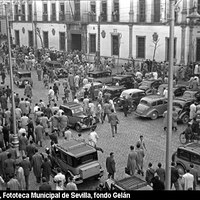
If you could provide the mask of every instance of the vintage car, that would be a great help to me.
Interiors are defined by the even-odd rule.
[[[103,95],[104,99],[108,97],[108,98],[113,100],[113,102],[116,102],[117,100],[120,96],[122,92],[122,91],[126,89],[124,86],[117,86],[113,85],[115,86],[107,86],[106,89],[103,90]]]
[[[167,109],[167,99],[165,97],[158,95],[148,95],[150,96],[143,97],[140,101],[139,106],[138,104],[137,108],[134,115],[147,118],[156,119],[160,116],[163,116],[163,114]]]
[[[138,89],[134,88],[135,89],[128,89],[123,91],[118,99],[115,104],[116,108],[122,108],[123,103],[124,99],[123,100],[124,96],[128,99],[128,100],[130,104],[131,110],[131,111],[135,111],[142,97],[146,96],[145,91],[143,90]]]
[[[47,69],[54,69],[57,77],[60,78],[67,78],[68,76],[68,71],[64,68],[60,62],[56,61],[46,61],[45,64],[47,67]]]
[[[116,75],[118,76],[114,76],[112,79],[112,85],[116,85],[117,82],[119,85],[119,86],[123,86],[127,89],[134,88],[134,79],[132,75]]]
[[[177,163],[176,168],[180,171],[178,172],[182,172],[182,174],[185,174],[186,170],[189,169],[190,169],[190,164],[192,164],[194,165],[194,169],[196,169],[198,174],[198,181],[200,177],[200,144],[196,142],[192,142],[183,146],[179,146],[175,152],[173,153],[172,157],[172,161]]]
[[[87,87],[88,92],[90,90],[91,84],[92,83],[87,83],[89,84],[84,85],[77,93],[76,95],[78,100],[83,100],[84,98],[84,92]],[[102,87],[103,86],[102,83],[98,82],[93,82],[94,90],[94,95],[96,99],[98,96],[99,91]]]
[[[174,96],[177,97],[182,96],[187,89],[187,86],[183,85],[175,85],[177,86],[173,87]],[[163,94],[164,88],[168,88],[168,84],[161,84],[158,88],[158,94]]]
[[[114,76],[112,76],[110,71],[92,71],[94,72],[89,72],[88,75],[88,81],[91,82],[98,82],[107,84],[111,84],[112,82],[112,77]]]
[[[194,98],[190,98],[186,99],[182,98],[177,98],[173,100],[173,106],[176,110],[178,113],[178,121],[180,121],[185,124],[187,124],[189,121],[189,119],[190,105],[194,102]]]
[[[59,141],[59,143],[53,146],[51,151],[51,155],[52,157],[55,161],[55,165],[52,171],[54,175],[58,169],[56,168],[60,168],[65,175],[66,173],[68,178],[70,176],[74,177],[75,183],[78,184],[82,183],[87,179],[94,177],[95,178],[99,178],[103,176],[103,172],[104,172],[98,160],[98,154],[96,149],[92,146],[84,142],[80,141],[74,139],[74,140],[67,141],[65,140]]]
[[[60,109],[64,111],[65,115],[68,117],[69,121],[68,126],[74,128],[75,128],[76,131],[81,132],[82,130],[91,128],[92,126],[91,120],[89,116],[87,116],[83,113],[83,109],[81,105],[81,104],[74,102],[70,102],[63,105],[60,105]]]
[[[20,88],[24,88],[27,83],[30,83],[31,86],[33,86],[33,81],[31,77],[31,72],[29,71],[17,71],[14,76],[13,80],[14,84],[15,84]]]
[[[152,88],[158,89],[158,87],[162,84],[162,80],[158,79],[157,80],[151,79],[147,80],[143,80],[139,85],[139,89],[141,89],[145,91],[147,95],[148,94],[152,94],[151,93]]]

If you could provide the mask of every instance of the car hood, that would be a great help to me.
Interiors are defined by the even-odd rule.
[[[137,106],[136,112],[138,113],[142,113],[150,108],[149,107],[148,105],[140,104]]]
[[[88,116],[82,113],[75,113],[74,116],[82,118],[88,118]]]
[[[146,90],[150,87],[146,86],[139,86],[139,89],[147,91]]]

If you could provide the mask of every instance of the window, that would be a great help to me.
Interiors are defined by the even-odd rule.
[[[92,22],[94,22],[96,19],[96,3],[97,2],[93,1],[90,3],[90,17]]]
[[[170,50],[169,45],[169,38],[166,38],[166,61],[169,61],[169,48]],[[174,38],[174,60],[176,57],[176,48],[177,38]]]
[[[197,3],[197,12],[200,13],[200,0],[198,0]]]
[[[48,13],[47,4],[45,4],[47,3],[43,4],[43,21],[48,21]]]
[[[49,48],[49,41],[48,36],[48,32],[44,31],[43,34],[43,38],[44,46],[45,48]]]
[[[74,0],[74,20],[79,21],[80,21],[80,0]]]
[[[28,35],[29,45],[31,47],[33,47],[33,31],[28,31]]]
[[[160,22],[160,9],[161,3],[160,5],[160,0],[154,0],[154,22]]]
[[[32,4],[29,4],[28,7],[28,21],[32,21]]]
[[[59,39],[60,43],[60,50],[66,51],[65,50],[65,45],[66,47],[65,42],[65,32],[61,32],[59,33],[60,41]]]
[[[101,17],[101,21],[105,22],[106,20],[107,22],[107,1],[103,0],[102,3]]]
[[[137,46],[136,53],[137,58],[145,58],[145,42],[146,38],[144,37],[137,36],[137,43],[136,48]]]
[[[64,21],[65,19],[65,10],[64,3],[60,3],[60,8],[59,19],[60,21]]]
[[[139,22],[145,22],[146,18],[146,9],[145,0],[139,0]]]
[[[152,102],[151,106],[152,104],[152,106],[156,106],[156,102]]]
[[[66,154],[62,152],[61,154],[61,158],[63,161],[64,162],[69,165],[72,166],[73,162],[72,161],[72,157],[67,154]]]
[[[117,35],[112,35],[112,55],[120,56],[119,55],[119,36]]]
[[[178,157],[184,160],[189,161],[190,161],[190,153],[184,150],[180,149],[178,151]]]
[[[158,100],[157,103],[157,105],[163,105],[163,101],[162,100]]]
[[[15,17],[15,21],[18,21],[19,17],[18,19],[19,14],[18,11],[18,5],[15,5],[14,8]]]
[[[96,51],[96,34],[90,34],[90,35],[89,39],[90,37],[89,46],[89,53],[95,53]]]
[[[20,45],[20,39],[19,34],[19,30],[15,30],[15,45],[21,46]]]
[[[191,154],[191,162],[196,164],[200,165],[200,155],[195,154]]]
[[[56,4],[54,3],[51,4],[52,10],[52,12],[51,15],[52,13],[51,18],[52,21],[56,21]]]
[[[21,20],[24,21],[25,21],[25,6],[26,5],[22,4],[21,9]]]
[[[119,21],[119,0],[114,0],[113,10],[112,15],[114,23],[115,22]]]

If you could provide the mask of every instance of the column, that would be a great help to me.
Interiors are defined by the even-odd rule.
[[[84,54],[88,53],[87,52],[87,26],[86,25],[82,25],[82,35],[81,33],[82,41],[82,49]]]
[[[192,63],[193,61],[194,52],[193,41],[193,31],[194,27],[193,24],[190,25],[189,40],[189,63]],[[191,23],[193,22],[189,22]]]
[[[70,24],[66,25],[67,31],[66,35],[67,33],[67,51],[70,51],[71,49],[71,36],[70,29],[70,25],[68,25]]]
[[[130,0],[130,7],[129,18],[129,22],[134,22],[134,17],[133,4],[133,0]]]
[[[132,35],[133,29],[133,24],[129,24],[129,58],[133,57],[132,56],[132,45],[133,33]]]
[[[112,5],[112,0],[107,0],[107,20],[108,22],[112,22],[112,9],[113,3]]]
[[[186,26],[184,23],[181,27],[181,32],[182,30],[181,37],[181,59],[180,64],[183,64],[184,66],[185,62],[185,42],[186,30]]]

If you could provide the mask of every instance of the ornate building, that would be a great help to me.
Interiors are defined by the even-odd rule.
[[[156,61],[164,61],[169,59],[169,30],[170,10],[169,8],[170,0],[77,0],[43,0],[39,1],[35,0],[12,1],[13,18],[12,25],[12,34],[15,45],[26,45],[38,48],[42,47],[68,51],[76,49],[82,50],[92,59],[98,50],[103,57],[114,57],[119,58],[120,62],[126,62],[128,58],[132,57],[137,60],[151,59],[155,58]],[[186,64],[190,61],[200,61],[200,37],[199,22],[191,20],[187,18],[194,10],[194,5],[200,13],[200,0],[176,0],[175,13],[175,21],[174,32],[175,36],[174,55],[174,60],[177,64],[181,63]],[[155,47],[155,38],[156,40],[156,50]]]

